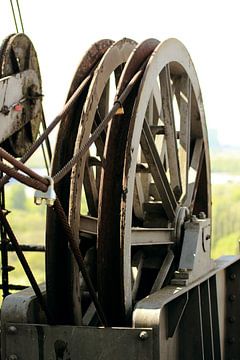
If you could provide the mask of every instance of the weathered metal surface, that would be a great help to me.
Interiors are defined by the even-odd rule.
[[[235,256],[223,257],[217,260],[215,269],[205,274],[199,279],[185,287],[175,286],[167,286],[142,300],[137,303],[133,315],[133,325],[137,327],[145,326],[153,329],[154,359],[167,360],[179,359],[184,360],[197,359],[237,359],[239,355],[239,348],[240,344],[238,335],[240,324],[240,316],[237,310],[239,306],[239,289],[240,283],[237,275],[240,271],[240,258]]]
[[[32,288],[30,287],[11,295],[10,295],[4,299],[3,304],[1,310],[1,324],[3,327],[6,322],[29,323],[46,323],[46,318],[38,302],[38,300]],[[45,284],[39,285],[42,294],[45,299],[46,293],[46,288]]]
[[[171,282],[173,284],[181,286],[193,281],[207,273],[214,268],[215,264],[211,258],[210,249],[210,236],[211,232],[210,223],[210,219],[198,219],[195,217],[184,223],[184,232],[183,241],[178,269],[175,273],[175,275]]]
[[[125,63],[135,44],[134,40],[124,39],[115,43],[109,40],[102,41],[106,45],[101,47],[94,45],[85,56],[79,67],[80,70],[76,72],[76,78],[82,77],[82,71],[87,69],[92,70],[93,64],[91,59],[95,58],[94,65],[95,69],[91,83],[75,107],[62,124],[59,131],[57,145],[58,150],[55,155],[53,166],[53,173],[63,166],[79,149],[88,139],[94,127],[102,121],[101,116],[107,115],[99,113],[100,109],[108,111],[108,91],[105,91],[109,81],[111,74]],[[54,214],[49,213],[48,217],[47,238],[48,249],[47,266],[47,286],[49,295],[48,299],[50,307],[55,314],[54,318],[59,319],[64,322],[81,324],[81,299],[80,292],[79,271],[66,246],[62,245],[61,238],[62,236],[59,224],[56,220]],[[90,186],[86,187],[86,181],[84,185],[87,202],[89,215],[96,216],[96,211],[92,214],[91,209],[97,209],[96,197],[93,193],[92,190],[97,188],[97,180],[93,173],[93,169],[88,167],[88,161],[86,164],[87,169],[85,173],[85,164],[86,156],[73,168],[71,176],[66,176],[56,188],[65,211],[69,215],[69,219],[76,243],[79,243],[80,215],[80,208],[82,188],[84,181],[84,174],[88,173],[86,180],[92,182]],[[56,309],[55,304],[58,299],[62,297],[64,293],[64,299],[58,305],[59,310]],[[66,266],[63,268],[62,260],[65,256]],[[69,314],[64,313],[66,306],[69,310]],[[89,249],[84,247],[84,256]],[[89,244],[96,247],[93,240]],[[96,147],[99,152],[103,145],[100,144],[100,148]],[[72,87],[77,82],[74,78]],[[62,272],[65,267],[69,270]],[[83,63],[84,65],[83,70],[80,69]],[[85,57],[90,59],[90,61],[86,61]],[[96,53],[94,57],[91,54]],[[99,142],[94,145],[98,146]],[[94,202],[96,206],[92,206]]]
[[[124,114],[114,119],[108,132],[105,148],[106,158],[104,165],[100,195],[100,209],[98,231],[98,271],[99,276],[98,287],[100,297],[106,312],[113,317],[112,324],[122,324],[127,320],[132,308],[132,288],[136,294],[136,287],[132,278],[132,258],[137,250],[133,247],[138,241],[132,228],[149,228],[149,234],[145,233],[145,239],[138,243],[149,258],[153,257],[154,249],[150,255],[146,245],[152,234],[152,227],[165,228],[165,232],[161,230],[153,236],[152,243],[156,248],[161,264],[169,250],[160,244],[161,233],[163,234],[162,243],[167,244],[165,235],[171,227],[176,229],[170,240],[177,243],[174,249],[176,259],[185,249],[181,249],[184,232],[184,224],[188,213],[198,216],[199,211],[209,214],[211,209],[209,159],[205,119],[199,84],[193,64],[185,47],[174,38],[158,44],[151,43],[153,51],[146,64],[146,68],[138,88],[133,92],[124,105]],[[146,296],[153,286],[157,274],[149,269],[149,275],[139,281],[138,297]],[[141,174],[135,170],[145,163],[148,172]],[[172,271],[177,265],[177,259],[169,269],[169,278],[165,277],[166,281],[170,280]],[[178,215],[180,207],[186,210],[180,224]],[[138,50],[142,45],[138,45],[130,59],[138,59]],[[152,126],[161,128],[160,134],[151,131]],[[128,62],[119,83],[123,80],[128,67]],[[150,192],[150,183],[154,183],[154,192]],[[199,233],[195,245],[200,242],[200,229]],[[209,246],[206,257],[210,257]],[[131,72],[134,67],[131,62]],[[114,298],[112,305],[109,301]]]
[[[226,258],[213,262],[210,257],[211,231],[211,196],[208,142],[201,92],[194,67],[187,51],[179,41],[171,39],[160,44],[158,40],[150,39],[138,45],[128,38],[115,42],[105,39],[93,45],[80,63],[69,92],[69,97],[87,75],[91,76],[78,101],[61,123],[51,175],[55,174],[82,148],[87,150],[72,169],[71,175],[66,175],[55,188],[63,206],[64,223],[73,234],[71,243],[84,254],[83,266],[78,268],[68,247],[60,222],[53,211],[48,211],[47,238],[47,299],[53,322],[61,326],[39,325],[45,321],[31,290],[6,298],[2,310],[3,358],[14,359],[28,358],[39,359],[110,359],[115,358],[168,360],[213,359],[238,358],[240,351],[239,330],[240,326],[239,305],[240,297],[239,258]],[[17,42],[10,36],[1,51],[0,65],[2,71],[9,55],[11,62],[7,65],[21,71]],[[99,321],[96,314],[99,305],[110,326],[134,326],[131,328],[97,328]],[[118,110],[107,128],[98,138],[94,136],[90,147],[89,137],[107,118],[111,119],[118,104]],[[17,98],[24,97],[24,80],[17,75],[6,81],[18,81]],[[136,73],[140,74],[122,104],[120,100],[126,86]],[[0,102],[0,119],[5,116],[13,101],[8,99],[8,104]],[[94,305],[90,295],[92,290],[99,299]],[[86,201],[86,208],[83,216],[81,206],[83,195]],[[27,349],[22,346],[23,339],[31,344]],[[79,274],[79,268],[87,272],[86,278]],[[85,324],[85,328],[68,324]],[[111,101],[114,105],[109,113]]]
[[[42,94],[41,79],[37,56],[36,52],[29,38],[24,34],[13,34],[4,41],[0,50],[0,78],[2,78],[23,72],[25,70],[34,70],[38,78],[37,89],[33,88],[32,91],[32,102],[23,104],[24,110],[21,117],[22,124],[21,129],[3,143],[2,146],[14,156],[23,156],[37,138],[39,127],[43,115],[41,103],[41,98],[34,100],[35,93]],[[28,89],[28,95],[31,96],[31,91]],[[35,109],[35,101],[37,105]]]
[[[100,298],[110,324],[118,325],[126,323],[126,315],[132,307],[131,300],[131,274],[122,274],[123,267],[127,266],[130,273],[130,257],[129,248],[127,245],[128,253],[124,253],[125,247],[120,238],[121,229],[119,225],[120,204],[122,193],[122,176],[124,169],[124,158],[127,134],[131,117],[132,109],[136,95],[136,87],[128,98],[124,106],[124,114],[116,116],[113,120],[108,130],[107,141],[105,146],[106,158],[102,175],[100,189],[99,221],[98,230],[97,254],[98,274],[98,289]],[[159,42],[153,39],[149,39],[138,45],[133,51],[126,64],[119,82],[116,99],[121,92],[132,77],[151,54]],[[126,285],[128,288],[127,292],[123,291]]]
[[[8,323],[5,329],[7,334],[6,341],[6,349],[3,353],[3,358],[6,359],[13,359],[50,360],[58,359],[85,360],[108,360],[112,359],[119,360],[126,358],[129,360],[149,360],[153,359],[153,338],[151,329],[128,329],[121,328],[121,329],[85,327],[57,326],[53,327],[41,325],[32,325],[13,323]]]
[[[34,106],[31,102],[30,94],[30,90],[34,88],[35,93],[40,93],[40,84],[38,76],[34,70],[26,70],[21,73],[4,78],[0,80],[0,125],[1,123],[0,132],[0,143],[1,143],[12,135],[38,114],[41,109],[41,99],[36,97]],[[29,116],[27,117],[23,115],[24,110],[26,112],[25,105],[29,107]]]

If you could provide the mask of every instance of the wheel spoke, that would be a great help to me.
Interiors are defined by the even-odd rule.
[[[201,139],[196,139],[192,156],[190,167],[188,173],[188,188],[186,200],[184,202],[184,206],[186,206],[192,208],[194,203],[197,190],[197,189],[199,185],[199,180],[204,154],[203,140]]]
[[[174,254],[172,250],[169,250],[165,258],[157,276],[153,285],[150,293],[156,292],[156,291],[161,289],[167,276],[174,259]]]
[[[175,214],[175,210],[177,205],[175,197],[169,183],[161,160],[157,150],[155,144],[150,128],[146,120],[144,120],[143,129],[141,140],[141,147],[143,151],[158,191],[163,204],[164,209],[170,221],[174,220]]]
[[[160,79],[162,98],[162,104],[164,119],[165,131],[165,135],[167,146],[168,159],[171,184],[173,190],[178,199],[182,192],[178,154],[176,133],[175,124],[174,114],[172,100],[173,96],[172,93],[172,89],[169,66],[167,64],[160,74]]]
[[[98,192],[96,184],[95,176],[94,175],[93,168],[89,166],[89,164],[88,160],[90,155],[89,154],[89,150],[86,159],[86,161],[84,173],[84,186],[86,197],[86,199],[89,211],[92,216],[97,216],[98,210]]]
[[[192,89],[190,80],[188,76],[182,76],[180,80],[175,83],[175,93],[179,107],[180,117],[179,148],[179,157],[181,173],[182,192],[183,190],[182,198],[187,197],[188,185],[188,172],[189,164],[190,142],[190,134],[191,112],[191,107]]]

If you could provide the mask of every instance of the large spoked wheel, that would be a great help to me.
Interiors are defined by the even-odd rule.
[[[96,220],[98,209],[98,194],[100,169],[103,163],[103,153],[106,133],[103,133],[89,150],[85,157],[79,161],[77,165],[73,168],[69,182],[69,193],[66,194],[66,186],[62,187],[58,192],[60,197],[61,191],[65,192],[64,197],[68,197],[67,203],[65,203],[65,210],[69,217],[69,223],[72,229],[75,241],[79,244],[92,280],[96,285],[96,274],[94,275],[96,267],[96,231],[91,231],[91,223],[96,230]],[[122,69],[136,43],[128,39],[124,39],[112,44],[105,53],[95,68],[93,77],[79,115],[79,123],[74,145],[73,155],[85,144],[91,134],[104,118],[113,104],[113,94],[115,94],[116,88]],[[59,289],[62,288],[61,293],[68,287],[65,297],[70,310],[71,317],[63,320],[71,323],[80,324],[86,311],[91,304],[88,293],[83,281],[80,276],[78,268],[74,259],[70,256],[68,264],[66,264],[68,273],[61,277],[56,273],[58,279]],[[67,144],[60,146],[69,146],[68,141]],[[72,121],[76,120],[76,114]],[[51,260],[49,260],[49,268],[51,264]],[[56,294],[51,294],[56,298]],[[59,262],[60,267],[60,260],[54,260]],[[81,199],[83,203],[81,207]]]
[[[61,222],[52,209],[48,209],[47,216],[46,241],[46,276],[47,304],[53,320],[55,323],[64,324],[73,324],[76,316],[81,321],[81,312],[76,313],[73,302],[73,287],[72,258],[62,230]],[[70,111],[68,115],[61,121],[57,139],[52,168],[52,175],[56,174],[73,156],[82,110],[89,88],[89,84],[87,84],[74,107]],[[68,100],[81,83],[97,65],[105,52],[112,45],[113,41],[109,40],[102,40],[92,45],[86,53],[79,65],[74,77],[69,91]],[[70,183],[71,176],[68,174],[54,187],[67,216],[69,211]]]
[[[106,157],[101,186],[100,197],[101,209],[99,217],[98,240],[98,260],[99,294],[108,322],[116,326],[128,323],[134,302],[147,295],[170,281],[171,273],[176,267],[181,246],[182,227],[185,216],[204,212],[207,217],[211,216],[210,172],[207,133],[201,93],[196,73],[188,52],[180,42],[174,39],[169,39],[156,47],[149,60],[140,84],[135,100],[128,99],[125,105],[127,112],[118,123],[113,121],[107,137],[109,139],[106,145]],[[110,141],[113,133],[126,134],[118,148]],[[167,261],[169,265],[164,277],[160,269]],[[131,121],[127,120],[131,110]]]
[[[38,77],[40,86],[38,90],[39,94],[42,94],[41,85],[41,79],[37,56],[36,52],[30,39],[24,34],[12,34],[4,40],[0,49],[0,78],[16,74],[24,71],[25,70],[34,70]],[[17,131],[1,145],[14,156],[20,157],[24,155],[29,149],[36,139],[39,131],[39,127],[43,116],[42,107],[40,103],[37,110],[33,111],[34,107],[30,105],[25,107],[22,113],[22,123],[25,124],[21,129]],[[36,101],[41,102],[40,98]]]

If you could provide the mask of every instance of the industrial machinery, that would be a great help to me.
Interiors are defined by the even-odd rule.
[[[196,72],[189,54],[183,44],[174,38],[161,42],[155,39],[148,39],[139,44],[126,38],[116,42],[106,39],[97,42],[86,52],[75,73],[63,110],[46,129],[41,103],[42,95],[40,74],[35,51],[29,39],[23,33],[6,38],[0,52],[0,105],[1,171],[6,174],[0,180],[1,189],[11,176],[36,189],[35,200],[37,205],[44,201],[48,204],[46,226],[46,284],[37,284],[7,219],[3,198],[0,216],[2,231],[1,249],[7,251],[6,239],[16,251],[32,286],[6,297],[1,308],[1,355],[4,360],[36,359],[103,360],[118,359],[141,360],[240,359],[240,354],[240,273],[238,256],[225,256],[215,261],[211,260],[211,185],[208,140],[202,97]],[[43,178],[23,164],[42,142],[57,123],[60,123],[52,164],[51,177]],[[45,131],[37,138],[41,122]]]

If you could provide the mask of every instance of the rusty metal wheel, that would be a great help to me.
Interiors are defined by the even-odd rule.
[[[69,216],[69,222],[73,232],[75,241],[80,245],[83,254],[93,282],[96,283],[94,276],[94,270],[96,267],[96,261],[94,257],[96,246],[96,218],[98,211],[98,190],[100,178],[100,172],[103,160],[103,152],[106,134],[103,133],[89,150],[85,157],[73,168],[71,176],[67,178],[68,183],[66,188],[65,184],[56,190],[60,197],[64,197],[64,207]],[[108,112],[111,104],[122,69],[136,43],[132,40],[124,39],[112,44],[108,44],[108,48],[95,67],[93,77],[81,107],[76,114],[69,116],[72,122],[78,120],[74,133],[75,138],[72,142],[72,148],[71,153],[73,156],[87,140],[96,127],[103,119]],[[60,308],[57,317],[57,321],[79,324],[82,323],[82,316],[90,305],[89,298],[83,282],[80,277],[78,268],[75,263],[75,260],[70,256],[68,263],[66,266],[68,272],[61,277],[56,273],[58,279],[52,280],[58,282],[58,295],[64,293],[67,306],[71,308],[68,312],[67,318],[58,317],[62,310]],[[62,135],[66,131],[66,127],[60,136],[62,144],[58,143],[57,148],[63,148],[65,159],[66,162],[66,146],[69,147],[68,139]],[[56,260],[54,253],[52,255],[60,268],[62,266],[60,260]],[[81,210],[81,199],[86,198],[82,205]],[[56,294],[51,290],[52,295],[57,299]],[[48,262],[50,268],[51,262],[50,257]],[[60,233],[56,242],[59,243],[59,239]],[[80,64],[79,71],[81,71],[82,66]],[[60,164],[64,165],[62,159]],[[60,195],[63,190],[64,195]],[[51,286],[55,286],[51,281]],[[85,215],[80,216],[81,213]]]
[[[109,324],[114,326],[129,324],[133,303],[170,282],[171,269],[175,269],[178,259],[184,221],[186,216],[203,212],[209,217],[211,216],[210,172],[207,133],[201,93],[196,73],[188,52],[180,42],[174,39],[170,39],[157,46],[149,60],[135,98],[129,98],[124,106],[125,112],[119,120],[113,120],[107,134],[106,153],[100,193],[100,209],[98,231],[98,286],[99,296]],[[115,139],[120,139],[117,147]]]
[[[48,209],[47,216],[46,241],[46,278],[47,304],[50,312],[55,323],[64,324],[74,324],[76,315],[81,321],[81,313],[76,314],[74,309],[73,300],[73,289],[72,258],[66,241],[63,234],[60,220],[52,209]],[[77,102],[66,117],[62,121],[58,133],[52,167],[52,175],[56,174],[73,156],[82,110],[89,88],[89,82],[79,97]],[[79,65],[72,82],[67,98],[68,100],[81,83],[91,72],[97,65],[103,55],[112,44],[113,40],[101,40],[92,45],[83,58]],[[58,196],[67,215],[69,211],[70,183],[71,176],[68,173],[55,187]]]
[[[0,78],[1,78],[15,74],[31,69],[35,71],[39,80],[40,87],[37,92],[40,94],[42,93],[41,84],[41,79],[37,56],[36,52],[30,39],[24,34],[12,34],[3,41],[0,51]],[[43,115],[41,101],[41,97],[33,101],[35,103],[24,103],[21,118],[22,128],[18,130],[8,139],[1,145],[14,156],[19,157],[24,155],[34,142],[38,134],[39,128]],[[30,92],[28,95],[31,96]]]

